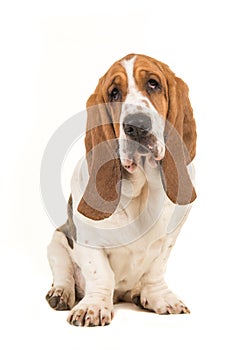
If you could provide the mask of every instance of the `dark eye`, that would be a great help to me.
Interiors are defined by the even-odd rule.
[[[156,91],[161,89],[159,82],[158,82],[154,79],[149,79],[147,82],[147,91],[149,92]]]
[[[115,102],[119,100],[121,97],[120,91],[116,88],[114,88],[110,94],[109,97],[111,102]]]

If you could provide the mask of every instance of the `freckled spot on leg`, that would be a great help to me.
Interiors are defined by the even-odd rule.
[[[93,310],[89,310],[87,314],[90,315],[94,315],[94,311]]]
[[[109,308],[108,307],[104,307],[105,310],[109,310]]]
[[[106,298],[101,298],[103,299],[101,300],[105,302],[106,300]]]
[[[96,269],[93,273],[94,274],[98,273],[97,272]]]
[[[91,264],[91,261],[88,261],[88,264]]]
[[[85,311],[81,309],[82,310],[78,310],[77,317],[83,316],[85,312]]]

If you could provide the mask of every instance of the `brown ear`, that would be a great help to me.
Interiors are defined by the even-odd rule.
[[[165,128],[165,135],[166,150],[164,159],[161,162],[161,174],[163,185],[168,197],[174,203],[182,205],[188,204],[194,201],[196,197],[196,193],[187,170],[187,166],[194,158],[196,150],[196,126],[191,105],[188,96],[188,87],[181,79],[177,78],[171,73],[169,73],[168,82],[169,108]]]
[[[120,192],[121,168],[120,161],[118,155],[118,143],[110,114],[106,105],[103,100],[101,93],[97,88],[95,92],[87,102],[87,125],[85,142],[86,150],[86,157],[88,165],[89,175],[89,180],[82,198],[78,206],[78,211],[85,216],[94,220],[101,220],[110,216],[116,209],[119,202]]]

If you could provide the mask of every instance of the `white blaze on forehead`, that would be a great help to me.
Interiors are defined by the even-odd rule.
[[[139,91],[135,81],[134,74],[134,66],[136,58],[136,56],[135,56],[128,60],[124,59],[121,63],[121,64],[124,68],[126,72],[128,84],[128,88],[126,100],[125,99],[125,104],[129,104],[136,105],[137,109],[140,106],[142,107],[153,108],[153,106],[148,98],[146,97]],[[131,106],[130,109],[136,109]],[[126,106],[127,109],[130,106]],[[134,112],[139,111],[138,110]]]
[[[136,57],[135,55],[134,57],[129,60],[123,60],[121,63],[122,65],[125,69],[127,75],[128,83],[128,93],[132,93],[133,90],[136,90],[136,86],[133,73],[134,68],[134,64]]]
[[[159,114],[154,106],[151,102],[149,98],[142,94],[143,93],[139,90],[135,80],[134,73],[134,69],[135,61],[137,56],[133,56],[132,58],[128,60],[124,59],[121,63],[125,70],[127,77],[128,85],[126,98],[122,106],[122,110],[120,119],[120,123],[122,127],[125,117],[129,114],[133,114],[137,115],[137,113],[143,113],[147,115],[147,116],[151,118],[152,127],[152,131],[159,140],[163,140],[164,122],[163,118]],[[125,136],[123,130],[120,126],[120,132],[121,136]]]
[[[152,133],[156,136],[157,140],[158,148],[158,152],[162,155],[164,152],[164,142],[163,138],[164,126],[164,121],[157,111],[154,106],[148,98],[139,90],[135,80],[134,73],[134,69],[135,61],[137,56],[133,56],[132,58],[127,60],[125,59],[121,61],[121,64],[125,70],[127,78],[127,95],[125,100],[123,104],[120,119],[120,138],[119,142],[120,146],[120,158],[124,164],[124,159],[132,158],[128,155],[128,151],[124,145],[127,138],[124,132],[123,127],[124,120],[127,115],[134,114],[137,119],[137,114],[142,113],[150,117],[152,125]]]

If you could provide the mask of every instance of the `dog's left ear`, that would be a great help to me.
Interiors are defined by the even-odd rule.
[[[164,159],[161,162],[161,175],[164,188],[170,200],[174,203],[184,205],[191,203],[196,199],[196,193],[187,170],[187,166],[194,158],[196,150],[196,126],[191,105],[188,96],[188,87],[182,80],[178,78],[169,70],[167,74],[169,106],[165,127],[165,136],[166,150]]]
[[[94,220],[101,220],[106,218],[113,214],[119,202],[121,181],[121,165],[118,153],[118,142],[116,132],[110,111],[107,104],[105,103],[102,91],[102,86],[103,78],[101,78],[95,92],[90,97],[87,102],[87,121],[85,142],[86,150],[86,157],[88,165],[89,176],[89,180],[82,198],[78,206],[78,211],[85,216]]]

